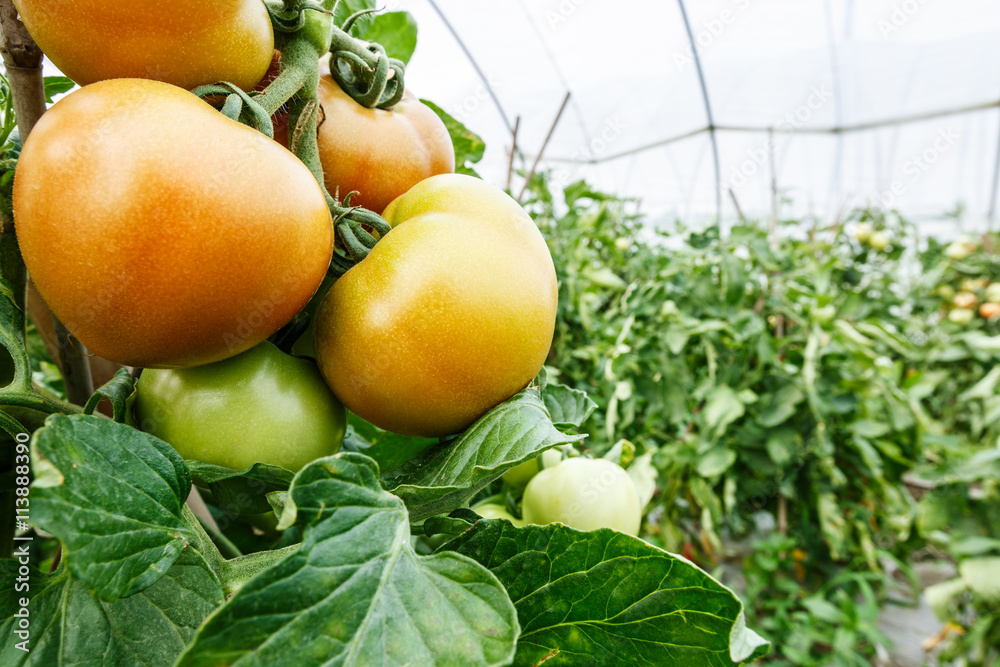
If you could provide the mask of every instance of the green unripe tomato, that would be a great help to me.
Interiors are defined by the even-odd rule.
[[[891,237],[886,231],[876,231],[870,235],[868,241],[869,245],[874,249],[878,251],[882,251],[886,249],[891,242]]]
[[[970,308],[955,308],[948,313],[948,320],[954,323],[962,325],[969,325],[975,316],[975,311]]]
[[[504,506],[493,503],[484,503],[471,509],[485,519],[506,519],[516,526],[521,527],[525,525],[524,521],[518,519],[509,513]]]
[[[285,354],[266,341],[243,353],[217,363],[182,369],[145,369],[138,382],[135,408],[138,427],[172,445],[183,458],[240,470],[258,462],[277,465],[295,472],[315,459],[336,453],[342,444],[346,427],[346,410],[327,387],[314,363]]]
[[[538,458],[536,457],[509,469],[502,475],[502,480],[514,487],[524,487],[539,472],[540,468]]]
[[[556,466],[541,471],[529,483],[523,496],[522,515],[527,524],[546,524],[558,522],[583,531],[601,528],[609,528],[637,536],[641,523],[642,508],[633,481],[621,467],[607,460],[578,457],[564,460]]]
[[[513,487],[523,488],[542,469],[554,467],[562,461],[564,455],[563,448],[556,447],[547,450],[535,458],[509,469],[503,474],[502,479]]]
[[[871,223],[864,222],[859,224],[855,230],[854,235],[857,240],[862,243],[867,243],[874,232],[874,229]]]

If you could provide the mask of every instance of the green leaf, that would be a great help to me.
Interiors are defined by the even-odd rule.
[[[63,541],[66,562],[74,576],[89,585],[99,598],[108,602],[140,592],[158,580],[196,537],[181,512],[191,486],[190,475],[181,458],[167,443],[129,427],[96,416],[52,416],[35,435],[32,450],[34,477],[31,500],[33,522]]]
[[[869,419],[862,419],[853,423],[850,428],[856,435],[865,438],[873,439],[881,437],[889,433],[891,429],[887,424]]]
[[[377,465],[362,454],[348,453],[320,459],[306,466],[293,481],[290,494],[297,523],[305,529],[299,549],[251,579],[205,623],[178,665],[185,666],[308,664],[398,664],[497,665],[509,662],[519,630],[514,608],[497,578],[474,561],[454,553],[418,557],[411,546],[409,520],[403,502],[380,488]]]
[[[423,103],[432,109],[442,120],[449,132],[455,149],[455,156],[456,172],[479,177],[470,165],[477,163],[482,159],[486,146],[481,137],[468,129],[460,122],[429,100],[421,99]]]
[[[746,627],[742,602],[731,592],[687,560],[658,549],[637,538],[607,529],[582,532],[558,524],[517,528],[505,521],[480,521],[472,529],[448,543],[444,549],[464,554],[488,567],[506,587],[522,625],[514,665],[568,665],[736,665],[759,658],[768,652],[768,643]]]
[[[959,564],[959,572],[962,579],[973,592],[985,601],[991,603],[1000,602],[1000,557],[984,557],[965,560]]]
[[[708,394],[703,411],[703,417],[706,428],[719,437],[729,425],[744,415],[745,407],[734,390],[726,385],[715,386]]]
[[[1000,554],[1000,540],[979,535],[969,535],[971,536],[958,537],[954,538],[949,546],[949,550],[953,555],[961,557],[970,556],[980,556],[986,554],[995,553]]]
[[[69,78],[62,76],[48,76],[44,78],[44,93],[46,102],[52,104],[54,96],[67,92],[73,88],[76,84]]]
[[[782,467],[791,462],[802,448],[802,438],[798,431],[792,428],[785,427],[771,430],[767,433],[767,439],[765,444],[768,455],[775,464]]]
[[[537,391],[530,389],[521,392],[484,415],[454,442],[436,446],[397,469],[383,476],[383,484],[406,502],[413,522],[419,522],[433,515],[446,513],[464,505],[483,488],[509,468],[524,462],[557,445],[580,441],[584,436],[569,436],[556,429]]]
[[[818,495],[818,516],[822,533],[831,553],[832,558],[836,560],[843,558],[846,552],[848,540],[849,526],[845,520],[843,511],[840,507],[834,494],[829,492]]]
[[[636,458],[625,470],[633,482],[640,500],[640,504],[644,509],[649,503],[655,494],[657,483],[658,473],[652,462],[653,458],[653,452],[648,452]]]
[[[74,578],[64,566],[53,575],[42,575],[32,568],[30,579],[30,653],[21,652],[14,645],[21,640],[16,634],[14,613],[20,608],[18,598],[26,593],[14,593],[18,566],[16,561],[4,561],[0,574],[0,643],[0,664],[11,667],[23,665],[171,665],[187,645],[204,619],[224,601],[221,584],[198,553],[188,548],[155,584],[134,595],[111,602],[101,601],[94,597],[85,583]]]
[[[362,10],[376,8],[376,4],[374,0],[338,0],[335,10],[334,17],[335,24],[339,27],[352,15]],[[355,35],[363,33],[367,28],[368,24],[373,20],[373,14],[369,14],[359,18],[352,32]]]
[[[257,463],[240,472],[224,467],[197,461],[186,461],[195,485],[209,490],[216,505],[233,516],[259,514],[272,511],[266,495],[272,492],[287,490],[294,476],[293,472],[279,466],[261,463]]]
[[[840,608],[819,596],[812,596],[802,600],[801,604],[808,610],[811,615],[825,622],[837,625],[843,625],[848,621]]]
[[[704,454],[697,464],[697,471],[700,476],[709,478],[715,477],[724,473],[735,463],[737,456],[735,451],[722,445],[714,447]]]
[[[115,374],[113,378],[95,392],[87,402],[84,408],[84,413],[91,416],[103,398],[107,398],[112,406],[114,422],[126,423],[128,399],[135,393],[135,382],[128,370],[121,368]]]
[[[1000,383],[1000,365],[995,367],[974,386],[959,396],[958,400],[963,402],[974,399],[986,399],[996,394],[997,388]]]
[[[968,585],[959,577],[950,580],[929,586],[923,590],[923,596],[940,621],[945,622],[952,620],[950,609],[952,601],[957,597],[963,594],[968,590]]]
[[[772,428],[782,424],[796,413],[798,405],[805,401],[805,395],[797,386],[790,384],[782,387],[773,394],[767,394],[761,402],[761,412],[758,419],[762,426]]]
[[[549,383],[542,391],[542,398],[552,420],[556,426],[565,428],[574,427],[579,428],[596,409],[597,405],[586,392],[570,388],[564,385]]]
[[[361,37],[365,41],[377,43],[383,46],[389,57],[399,59],[404,63],[408,63],[416,47],[418,31],[416,21],[407,11],[397,11],[375,15],[362,32]]]
[[[353,414],[349,414],[349,421],[356,434],[371,444],[362,452],[376,461],[383,474],[396,469],[408,461],[434,446],[443,443],[440,438],[422,438],[399,435],[379,428],[365,421]]]

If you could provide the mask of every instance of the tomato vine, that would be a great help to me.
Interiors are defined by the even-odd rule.
[[[378,213],[350,204],[353,193],[346,193],[341,201],[339,193],[330,193],[325,186],[315,130],[320,120],[318,94],[320,59],[330,53],[331,71],[338,84],[356,101],[364,107],[391,108],[403,97],[405,67],[402,62],[388,57],[383,47],[350,36],[350,31],[356,20],[371,10],[354,13],[339,27],[332,22],[336,0],[325,0],[321,3],[286,0],[282,7],[268,4],[268,8],[276,35],[276,46],[281,53],[279,75],[261,92],[249,95],[229,84],[217,84],[196,88],[193,92],[200,96],[228,94],[222,111],[232,118],[240,120],[273,137],[270,117],[287,108],[289,132],[289,147],[312,172],[322,188],[332,215],[339,244],[331,263],[330,273],[338,277],[367,256],[369,252],[391,229]]]

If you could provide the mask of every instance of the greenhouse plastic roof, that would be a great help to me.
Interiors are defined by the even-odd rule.
[[[602,189],[641,199],[641,208],[657,220],[714,218],[720,209],[724,221],[737,219],[736,203],[747,216],[768,217],[772,208],[772,174],[779,193],[781,217],[814,215],[829,221],[856,205],[877,204],[896,209],[943,234],[984,229],[995,210],[1000,152],[1000,4],[993,0],[631,0],[390,0],[386,9],[411,11],[419,25],[418,46],[408,68],[408,88],[436,102],[487,141],[487,153],[478,170],[489,181],[506,184],[512,132],[518,117],[518,168],[527,169],[540,150],[567,92],[572,94],[545,150],[541,163],[563,184],[585,177]],[[941,221],[960,204],[965,208],[959,224]]]

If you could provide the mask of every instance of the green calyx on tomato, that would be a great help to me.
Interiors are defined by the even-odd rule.
[[[261,462],[296,471],[315,459],[336,453],[341,446],[346,428],[346,413],[343,406],[330,391],[312,362],[285,354],[267,341],[237,356],[208,365],[172,370],[145,369],[137,384],[135,407],[137,426],[171,444],[183,458],[240,470]]]
[[[546,243],[532,220],[516,202],[500,190],[480,180],[462,175],[439,175],[420,182],[386,209],[386,219],[393,227],[367,257],[336,281],[325,297],[317,314],[314,344],[319,368],[335,393],[349,409],[376,426],[403,435],[432,437],[459,433],[493,407],[525,388],[538,373],[552,344],[558,294],[555,271]]]
[[[564,460],[556,466],[540,471],[528,484],[523,495],[522,514],[525,523],[542,525],[557,522],[583,531],[608,528],[637,536],[641,525],[642,508],[633,482],[625,470],[611,461],[579,457]]]

